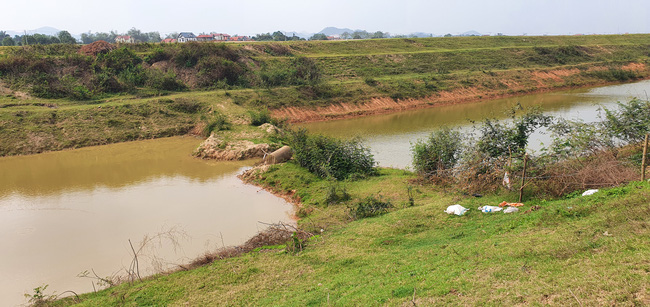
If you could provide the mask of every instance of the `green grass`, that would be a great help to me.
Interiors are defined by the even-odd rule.
[[[143,305],[315,305],[411,305],[414,298],[417,305],[511,305],[519,304],[588,305],[615,304],[646,305],[649,301],[648,292],[650,265],[650,208],[648,204],[650,184],[636,182],[622,187],[607,189],[593,196],[528,202],[523,210],[537,204],[542,208],[532,212],[482,214],[475,207],[513,199],[516,195],[495,195],[478,198],[467,197],[427,185],[415,185],[415,207],[406,206],[406,187],[415,175],[401,170],[382,169],[379,175],[366,180],[341,182],[356,200],[377,193],[396,204],[396,210],[382,216],[353,221],[345,217],[345,204],[325,206],[320,197],[330,183],[315,177],[291,164],[277,166],[261,180],[281,191],[296,189],[306,207],[316,209],[299,223],[308,230],[323,227],[323,233],[311,239],[304,251],[294,254],[275,249],[263,249],[240,257],[222,260],[195,270],[175,273],[82,296],[82,306]],[[455,202],[471,209],[462,217],[446,215],[443,210]]]
[[[191,84],[192,77],[203,80],[190,87],[189,91],[161,91],[146,85],[129,85],[125,75],[117,75],[125,90],[117,93],[103,92],[98,88],[87,100],[23,98],[5,94],[0,97],[0,156],[31,153],[173,135],[184,134],[203,122],[210,121],[210,110],[219,110],[234,120],[246,116],[247,110],[276,109],[295,107],[307,109],[341,103],[354,104],[366,103],[377,97],[396,100],[436,98],[446,93],[475,92],[476,99],[533,92],[541,90],[635,80],[650,76],[650,66],[635,72],[623,71],[622,67],[632,62],[647,64],[650,35],[631,35],[520,37],[472,37],[327,41],[244,43],[191,46],[147,44],[130,45],[133,56],[151,60],[151,55],[166,51],[168,57],[180,58],[182,51],[194,50],[211,56],[215,53],[242,60],[241,71],[232,70],[231,74],[242,74],[248,82],[240,84],[225,79],[213,84],[200,83],[220,76],[219,72],[225,69],[216,58],[207,58],[205,63],[190,67],[183,67],[184,83]],[[75,54],[79,46],[40,46],[0,48],[0,62],[16,57],[34,57],[42,60],[15,63],[39,63],[53,72],[47,76],[55,88],[72,91],[80,84],[92,85],[90,69],[81,68],[95,60]],[[297,57],[307,57],[313,62],[321,77],[319,82],[307,82],[302,85],[277,84],[269,87],[261,83],[261,72],[280,77]],[[46,77],[23,72],[0,77],[1,86],[28,93],[35,90],[31,83]],[[170,109],[157,101],[168,100],[189,100],[201,104],[201,111],[195,115]],[[579,72],[559,79],[545,79],[542,84],[533,75],[534,71],[579,70]],[[63,68],[84,72],[67,79],[57,75]],[[179,69],[171,58],[167,64]]]

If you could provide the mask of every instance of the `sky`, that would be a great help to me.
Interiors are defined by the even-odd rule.
[[[157,31],[162,34],[186,31],[197,33],[221,32],[230,34],[251,35],[279,30],[314,33],[328,26],[388,32],[392,34],[407,34],[415,32],[432,33],[436,35],[457,34],[472,30],[485,34],[528,35],[644,33],[650,33],[650,1],[646,0],[411,0],[378,0],[370,1],[348,0],[243,0],[233,1],[211,0],[186,0],[182,1],[162,0],[5,0],[1,5],[0,31],[17,31],[30,30],[47,26],[77,34],[85,32],[107,32],[113,30],[123,33],[134,27],[145,32]]]

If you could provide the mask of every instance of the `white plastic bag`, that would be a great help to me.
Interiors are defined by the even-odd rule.
[[[470,209],[465,208],[458,204],[454,205],[451,205],[444,211],[449,214],[454,214],[460,216],[464,214],[465,212],[469,210]]]
[[[512,213],[517,212],[520,210],[516,207],[510,207],[506,208],[503,212],[506,213]]]
[[[477,209],[485,213],[496,212],[503,210],[503,208],[496,206],[482,206]]]
[[[583,196],[587,196],[592,195],[599,191],[598,189],[591,189],[586,191],[581,195]]]

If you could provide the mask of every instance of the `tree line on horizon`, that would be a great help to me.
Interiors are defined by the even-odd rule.
[[[0,46],[14,46],[37,45],[62,44],[88,44],[102,40],[113,44],[118,36],[127,35],[132,37],[136,42],[149,43],[157,43],[162,41],[162,36],[158,31],[144,32],[136,28],[132,28],[126,33],[118,33],[117,31],[103,32],[89,32],[81,34],[80,40],[75,39],[68,31],[63,30],[59,32],[55,36],[43,34],[34,34],[16,35],[12,37],[5,31],[0,31]],[[290,37],[281,31],[276,31],[272,33],[260,33],[250,38],[255,41],[283,41],[326,40],[330,39],[326,34],[320,33],[313,34],[310,38],[306,39],[292,34]],[[371,39],[416,37],[413,35],[391,35],[387,32],[378,31],[371,33],[364,30],[360,30],[352,32],[345,32],[338,36],[341,39]],[[178,32],[173,32],[166,35],[165,38],[178,38]]]

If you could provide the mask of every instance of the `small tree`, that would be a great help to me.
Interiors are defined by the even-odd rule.
[[[458,160],[459,154],[462,148],[462,137],[461,132],[447,128],[431,133],[427,141],[418,141],[412,146],[413,160],[413,166],[419,174],[427,176],[436,175],[441,176],[445,176],[444,171],[449,170],[455,166]]]
[[[317,33],[310,37],[309,40],[328,40],[327,36],[325,34],[321,33]]]
[[[604,107],[605,117],[603,124],[606,130],[613,136],[629,144],[639,142],[643,139],[646,133],[650,132],[650,101],[645,101],[635,98],[626,103],[617,102],[618,110],[610,110]]]
[[[509,124],[503,121],[487,119],[485,120],[479,130],[480,135],[478,140],[477,145],[479,151],[487,154],[493,158],[508,156],[510,153],[515,154],[520,154],[524,152],[527,145],[529,136],[539,128],[546,127],[551,124],[552,117],[543,114],[540,110],[536,109],[521,116],[516,116],[516,110],[513,110],[511,115],[513,122]],[[522,109],[520,105],[518,109]]]
[[[2,40],[2,45],[5,46],[14,46],[15,44],[15,42],[9,35]]]
[[[67,31],[62,31],[58,32],[57,36],[61,44],[76,44],[77,42],[77,40]]]

